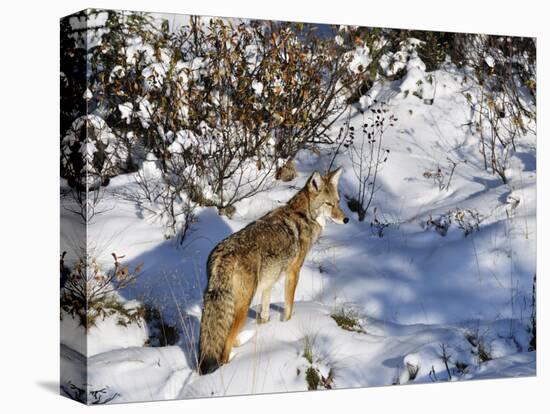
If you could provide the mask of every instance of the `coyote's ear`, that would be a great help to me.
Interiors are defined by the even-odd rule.
[[[320,192],[322,187],[323,181],[321,176],[319,172],[315,171],[308,180],[307,185],[308,190],[315,192]]]
[[[339,180],[343,171],[341,167],[340,167],[335,170],[331,172],[329,172],[328,177],[330,181],[333,185],[337,186]]]

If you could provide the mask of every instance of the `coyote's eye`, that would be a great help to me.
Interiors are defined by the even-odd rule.
[[[331,207],[335,207],[334,206],[333,204],[329,202],[325,202],[325,204]]]

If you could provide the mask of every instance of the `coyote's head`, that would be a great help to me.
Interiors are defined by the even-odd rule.
[[[330,219],[334,222],[340,224],[344,224],[348,223],[349,219],[342,210],[339,205],[340,197],[338,191],[338,183],[343,169],[339,168],[322,177],[319,172],[315,171],[306,183],[306,188],[310,202],[310,210],[312,215],[321,226],[325,225],[326,218]]]

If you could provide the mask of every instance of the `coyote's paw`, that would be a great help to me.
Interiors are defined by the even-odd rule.
[[[262,315],[258,316],[256,320],[257,324],[262,324],[266,323],[270,321],[270,316],[269,316],[266,318],[261,317],[261,316]]]

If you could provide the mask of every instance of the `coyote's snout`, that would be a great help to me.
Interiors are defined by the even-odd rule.
[[[208,285],[204,295],[203,311],[200,329],[199,373],[204,374],[212,372],[222,364],[227,363],[233,346],[239,346],[237,336],[246,320],[249,307],[256,291],[261,291],[261,312],[257,322],[263,323],[268,321],[271,290],[273,285],[281,276],[285,274],[285,306],[283,321],[291,318],[295,292],[301,267],[309,250],[318,237],[328,218],[336,223],[344,224],[349,221],[339,205],[338,183],[341,173],[341,168],[322,176],[317,171],[309,178],[306,184],[287,204],[272,211],[219,243],[210,254],[207,265]]]

